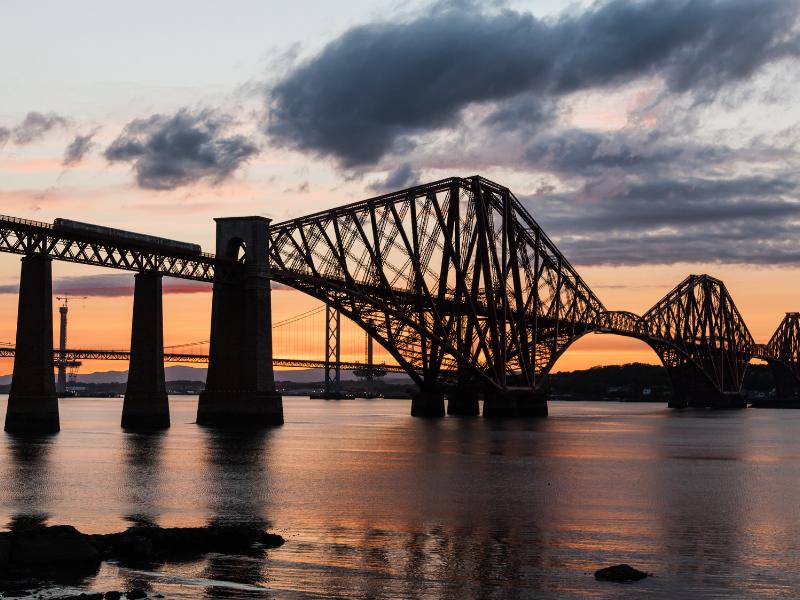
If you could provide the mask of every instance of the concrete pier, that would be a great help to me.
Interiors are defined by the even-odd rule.
[[[55,386],[53,352],[52,289],[52,264],[49,256],[29,255],[21,259],[21,271],[16,338],[16,352],[4,430],[14,433],[51,433],[59,431],[60,427],[57,395]]]
[[[162,277],[159,273],[143,272],[135,275],[135,282],[131,342],[131,356],[121,422],[123,428],[135,430],[150,430],[168,428],[170,424],[168,397],[166,392],[163,349]]]
[[[217,256],[235,260],[241,252],[244,259],[240,275],[235,281],[215,281],[213,290],[209,364],[205,391],[200,394],[197,417],[197,424],[211,426],[241,428],[272,426],[283,424],[282,398],[275,390],[272,360],[270,273],[268,258],[268,231],[270,220],[262,217],[215,218],[217,225]]]
[[[485,393],[483,416],[487,418],[530,417],[544,417],[548,415],[547,394],[530,388],[514,388],[510,387],[503,390],[490,390]]]

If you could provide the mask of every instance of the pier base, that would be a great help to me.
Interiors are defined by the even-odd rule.
[[[54,376],[52,302],[52,264],[49,256],[29,255],[21,259],[21,271],[16,338],[16,351],[11,388],[9,395],[4,431],[15,433],[57,433],[60,428],[58,404]]]
[[[449,392],[447,396],[447,414],[453,416],[480,416],[479,396],[474,387],[470,388],[458,387],[453,392]]]
[[[487,418],[530,417],[544,417],[548,415],[547,394],[530,388],[508,388],[504,390],[496,390],[486,391],[483,416]]]
[[[417,417],[443,417],[445,414],[445,407],[444,394],[442,391],[434,389],[419,389],[412,397],[411,415]]]
[[[157,273],[142,272],[136,275],[135,282],[131,343],[131,354],[126,391],[123,407],[121,426],[126,429],[137,430],[151,430],[168,428],[170,424],[168,397],[166,391],[163,355],[163,332],[162,277]]]

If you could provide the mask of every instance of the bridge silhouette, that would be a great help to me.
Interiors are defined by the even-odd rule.
[[[485,416],[547,415],[542,383],[566,348],[588,332],[631,336],[648,344],[657,353],[673,384],[671,407],[745,407],[741,389],[746,366],[754,357],[768,362],[775,376],[778,404],[794,402],[800,392],[799,313],[788,313],[767,344],[756,344],[724,283],[707,275],[690,275],[642,315],[608,310],[509,189],[478,176],[443,180],[274,224],[264,217],[217,218],[216,254],[201,253],[199,246],[61,220],[52,224],[0,216],[0,251],[23,254],[14,369],[5,427],[9,431],[57,431],[58,409],[53,380],[51,260],[60,260],[136,272],[129,377],[121,424],[130,428],[165,427],[170,423],[165,387],[161,284],[163,275],[213,283],[208,374],[205,391],[199,397],[197,423],[215,426],[265,426],[283,423],[282,402],[274,387],[270,287],[272,280],[300,290],[344,314],[384,348],[420,388],[412,400],[412,415],[437,416],[448,414],[476,415],[482,397]]]

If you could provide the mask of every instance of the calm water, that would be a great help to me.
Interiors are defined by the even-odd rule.
[[[534,421],[487,422],[479,418],[411,419],[408,401],[331,401],[285,398],[286,426],[254,436],[227,436],[194,426],[196,397],[174,397],[171,401],[173,427],[161,436],[127,434],[118,429],[122,400],[89,399],[61,400],[62,433],[30,443],[0,433],[0,521],[22,514],[48,514],[51,523],[68,523],[90,533],[125,529],[132,519],[145,517],[164,525],[201,525],[211,521],[260,520],[288,539],[284,547],[268,551],[266,560],[219,555],[188,564],[168,565],[157,572],[134,571],[107,564],[83,589],[102,590],[141,586],[173,598],[221,597],[238,598],[750,598],[800,598],[800,411],[672,412],[661,405],[551,402],[551,418]],[[658,576],[630,586],[596,582],[591,574],[597,567],[627,561]],[[0,397],[0,418],[4,418],[6,397]]]

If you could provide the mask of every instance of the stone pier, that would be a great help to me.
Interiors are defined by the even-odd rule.
[[[487,390],[485,394],[483,416],[487,418],[528,417],[544,417],[548,416],[547,394],[531,388],[517,388],[509,387],[504,389]]]
[[[170,424],[168,397],[166,392],[163,350],[162,275],[154,272],[142,272],[135,275],[135,282],[131,342],[131,354],[126,392],[123,407],[121,424],[123,428],[135,430],[150,430],[168,428]]]
[[[217,225],[216,256],[235,260],[242,256],[241,271],[236,279],[214,282],[213,292],[209,363],[205,390],[200,394],[197,417],[197,424],[210,426],[242,428],[283,425],[282,397],[275,390],[272,357],[270,271],[268,258],[269,228],[270,220],[262,217],[215,218]]]
[[[29,255],[22,258],[16,338],[16,351],[11,388],[9,396],[4,430],[14,433],[52,433],[60,430],[58,403],[54,378],[52,300],[52,263],[49,257],[38,255]]]
[[[445,414],[445,393],[435,384],[424,384],[412,397],[411,415],[417,417],[443,417]]]
[[[458,375],[458,381],[456,387],[447,393],[447,414],[454,416],[476,416],[480,414],[479,398],[480,396],[480,384],[468,373],[460,371]]]

